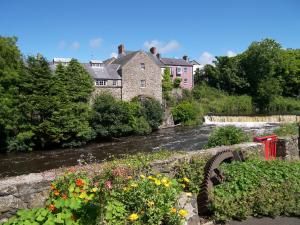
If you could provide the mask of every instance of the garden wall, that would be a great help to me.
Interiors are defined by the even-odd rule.
[[[30,208],[44,206],[46,200],[50,191],[50,182],[57,176],[63,173],[63,169],[56,169],[58,170],[47,171],[40,173],[35,173],[7,178],[0,180],[0,222],[15,214],[18,209]],[[263,155],[263,146],[259,143],[244,143],[238,145],[218,147],[204,150],[193,151],[180,155],[173,156],[166,160],[155,161],[151,163],[151,167],[154,173],[164,173],[172,176],[174,166],[179,164],[184,161],[189,161],[192,157],[199,156],[212,156],[221,151],[228,149],[237,150],[241,150],[247,154],[255,154],[258,152]],[[198,220],[196,205],[193,203],[188,210],[189,210],[189,224],[193,224],[193,221]]]
[[[287,160],[298,160],[300,159],[299,150],[299,138],[296,136],[291,136],[293,137],[280,138],[278,139],[277,146],[277,157],[280,157]]]

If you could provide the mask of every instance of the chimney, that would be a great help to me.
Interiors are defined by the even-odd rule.
[[[150,50],[151,54],[156,55],[156,50],[157,52],[156,47],[151,47]]]
[[[159,60],[161,57],[160,53],[157,53],[156,55]]]
[[[124,44],[120,44],[118,47],[118,53],[119,55],[123,55],[125,53],[125,49]]]
[[[188,57],[189,56],[185,55],[183,56],[183,60],[187,61],[188,63]]]

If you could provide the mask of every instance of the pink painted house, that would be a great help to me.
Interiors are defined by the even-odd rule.
[[[189,62],[188,57],[184,55],[182,59],[170,58],[162,58],[161,59],[160,54],[156,54],[156,49],[157,48],[153,47],[150,49],[150,53],[154,56],[160,61],[161,65],[162,73],[165,68],[169,68],[170,69],[171,77],[173,81],[177,78],[181,78],[181,85],[180,83],[181,88],[186,89],[192,89],[194,85],[193,70],[193,64]]]

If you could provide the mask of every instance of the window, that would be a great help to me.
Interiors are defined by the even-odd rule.
[[[101,67],[101,64],[99,63],[92,63],[91,66],[94,67]]]
[[[146,87],[146,80],[141,80],[140,83],[140,87],[142,88]]]
[[[113,86],[116,86],[117,84],[117,80],[113,80]]]
[[[184,67],[184,73],[187,73],[188,69],[187,67]]]
[[[142,70],[145,70],[145,64],[143,63],[141,63],[140,66]]]
[[[172,78],[173,76],[173,71],[171,67],[169,67],[170,75]]]
[[[95,82],[96,86],[106,86],[107,84],[107,80],[96,80]]]
[[[184,84],[187,84],[188,83],[188,79],[186,77],[184,80]]]
[[[176,70],[177,76],[181,76],[182,72],[182,68],[181,67],[177,67]]]

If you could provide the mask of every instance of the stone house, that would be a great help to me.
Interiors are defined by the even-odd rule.
[[[123,100],[128,101],[137,96],[146,96],[155,98],[160,102],[162,102],[162,90],[161,67],[161,63],[159,59],[150,53],[141,50],[137,51],[125,51],[124,45],[120,45],[118,48],[118,58],[112,58],[108,59],[103,62],[99,60],[92,60],[88,63],[81,63],[95,81],[95,90],[94,95],[97,95],[101,93],[110,93],[115,97]],[[61,58],[54,58],[50,65],[53,70],[58,63],[62,63],[63,65],[67,65],[71,59]]]
[[[171,77],[173,81],[177,78],[181,78],[181,85],[180,83],[181,88],[186,89],[192,89],[194,85],[193,68],[193,64],[189,62],[189,60],[187,56],[183,56],[183,58],[182,59],[172,58],[161,58],[159,53],[156,53],[156,49],[157,48],[153,47],[150,49],[150,53],[158,59],[161,63],[161,70],[163,74],[163,72],[165,68],[169,68],[170,69]]]

